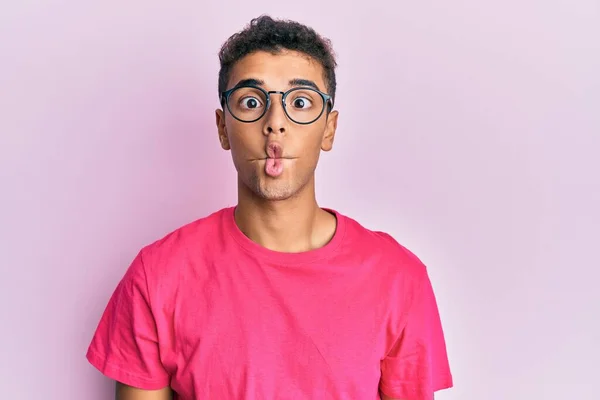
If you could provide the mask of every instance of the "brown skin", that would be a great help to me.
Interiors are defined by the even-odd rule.
[[[131,387],[117,382],[116,387],[116,394],[115,399],[118,400],[172,400],[172,390],[168,387],[158,390],[143,390]]]
[[[216,109],[216,120],[219,141],[223,149],[231,152],[233,162],[238,174],[238,203],[235,218],[240,229],[252,240],[268,249],[284,252],[303,252],[322,247],[330,241],[336,230],[336,217],[318,207],[315,194],[315,172],[321,151],[330,151],[333,145],[338,119],[338,111],[325,113],[311,125],[299,125],[288,119],[283,110],[280,94],[273,94],[271,100],[271,107],[261,119],[252,123],[243,123],[232,117],[227,110]],[[327,92],[322,65],[304,54],[291,51],[282,51],[276,54],[257,52],[249,55],[237,62],[231,72],[228,88],[245,79],[255,79],[264,82],[263,89],[285,91],[291,88],[290,81],[296,79],[311,80],[322,92]],[[117,400],[171,400],[172,392],[167,388],[157,391],[144,391],[117,383]],[[283,147],[284,170],[281,176],[275,178],[269,177],[264,171],[267,144],[276,142]],[[395,400],[383,395],[382,400]]]
[[[315,195],[315,172],[321,151],[328,151],[332,149],[338,118],[338,111],[326,112],[315,122],[309,125],[299,125],[288,119],[283,110],[280,94],[273,94],[271,100],[271,107],[261,119],[252,123],[243,123],[232,117],[227,110],[216,109],[216,121],[220,143],[223,149],[231,152],[234,165],[238,173],[238,202],[236,214],[236,221],[241,230],[252,240],[271,250],[286,252],[300,252],[322,247],[330,240],[336,229],[335,217],[318,206]],[[282,51],[276,54],[258,52],[248,55],[236,63],[230,76],[228,89],[245,79],[256,79],[264,82],[263,89],[285,91],[291,88],[290,81],[294,79],[303,79],[313,81],[321,91],[327,92],[322,65],[304,54],[290,51]],[[293,158],[283,160],[284,166],[283,174],[276,178],[269,177],[264,171],[267,143],[278,142],[283,148],[283,156]]]

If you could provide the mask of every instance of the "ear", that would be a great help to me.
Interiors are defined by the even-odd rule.
[[[231,149],[227,133],[225,122],[225,118],[224,111],[218,108],[215,112],[216,122],[218,133],[219,140],[222,148],[225,150],[229,150]]]
[[[339,114],[338,111],[331,111],[327,117],[325,131],[322,139],[321,148],[324,151],[329,151],[332,149],[335,135],[337,127],[337,123]]]

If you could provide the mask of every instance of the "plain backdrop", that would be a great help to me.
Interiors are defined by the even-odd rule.
[[[85,362],[85,352],[109,296],[140,247],[193,220],[236,202],[235,173],[229,154],[219,148],[214,120],[217,97],[218,49],[225,39],[258,15],[266,13],[307,23],[332,40],[339,58],[338,85],[339,130],[333,152],[324,155],[318,171],[319,204],[342,211],[369,228],[388,231],[428,265],[441,310],[456,387],[435,397],[440,400],[597,399],[600,351],[600,256],[600,3],[596,0],[403,2],[373,0],[361,2],[304,0],[300,2],[252,1],[22,1],[2,2],[0,13],[0,386],[3,399],[111,399],[114,385]]]

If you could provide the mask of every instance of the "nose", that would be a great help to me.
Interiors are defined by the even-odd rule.
[[[285,112],[280,96],[273,96],[274,93],[270,93],[271,99],[270,105],[265,116],[264,123],[263,134],[267,135],[274,133],[279,133],[281,134],[286,133],[289,121]],[[280,94],[277,91],[276,94]]]

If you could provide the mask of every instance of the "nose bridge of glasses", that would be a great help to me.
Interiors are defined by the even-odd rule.
[[[277,94],[281,95],[281,99],[280,100],[284,107],[285,107],[284,99],[286,96],[286,92],[280,91],[267,91],[268,97],[269,95],[269,99],[272,103],[271,97],[273,94]]]
[[[276,109],[278,105],[281,106],[283,113],[287,115],[286,105],[284,100],[286,95],[286,92],[280,91],[267,91],[268,97],[268,109],[264,111],[266,112],[264,113],[272,113],[274,106]],[[281,97],[279,101],[273,99],[270,97],[274,94],[278,94],[282,96]]]

